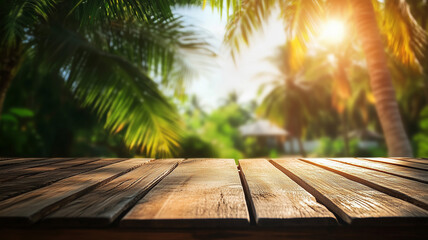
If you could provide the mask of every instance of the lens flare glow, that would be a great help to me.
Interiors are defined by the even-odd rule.
[[[329,20],[323,25],[321,33],[321,39],[329,43],[338,43],[342,42],[345,36],[346,28],[345,30],[345,25],[342,21],[336,20]]]

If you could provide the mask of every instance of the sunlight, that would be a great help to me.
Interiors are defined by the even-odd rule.
[[[336,62],[336,58],[334,54],[328,54],[327,58],[330,63],[333,64]]]
[[[343,21],[331,19],[326,22],[325,23],[322,27],[321,34],[321,40],[327,41],[329,43],[338,43],[344,40],[345,34],[346,28],[345,30],[345,25]]]

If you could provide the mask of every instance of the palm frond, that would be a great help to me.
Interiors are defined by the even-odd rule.
[[[215,50],[204,40],[208,38],[208,36],[193,26],[184,24],[180,18],[165,19],[154,20],[150,23],[144,24],[133,21],[121,22],[115,22],[108,25],[101,31],[87,32],[94,44],[98,46],[107,46],[105,51],[125,57],[132,62],[141,63],[144,70],[155,78],[159,77],[162,84],[167,87],[173,89],[175,93],[180,94],[184,92],[183,88],[187,81],[192,79],[199,74],[199,72],[205,68],[216,54]],[[109,45],[99,41],[104,41],[108,39]]]
[[[88,0],[76,0],[70,2],[68,9],[72,9],[68,13],[68,15],[76,16],[79,21],[81,26],[87,27],[88,24],[96,25],[96,24],[114,20],[122,20],[137,19],[141,21],[149,22],[153,19],[164,19],[173,18],[172,8],[176,6],[191,5],[199,5],[203,7],[207,4],[207,0],[152,0],[138,1]],[[239,6],[240,0],[210,0],[209,5],[214,9],[218,9],[221,15],[225,4],[226,4],[227,13],[229,9],[237,9]]]
[[[56,0],[6,0],[2,2],[0,10],[0,44],[6,49],[13,49],[21,42],[25,39],[25,32],[29,30],[31,26],[38,24],[41,21],[46,21],[50,13],[51,13],[57,2]]]
[[[249,39],[254,32],[263,28],[263,24],[277,7],[282,11],[280,16],[284,21],[286,28],[287,36],[290,42],[292,53],[292,68],[297,69],[302,64],[304,56],[306,52],[306,46],[314,34],[322,14],[321,1],[303,0],[293,0],[289,1],[285,0],[278,1],[272,0],[261,1],[255,0],[242,1],[241,7],[234,12],[227,25],[227,31],[225,35],[225,41],[231,48],[231,53],[234,59],[236,54],[241,50],[242,44],[249,45]]]
[[[51,68],[61,72],[66,79],[66,83],[83,105],[92,107],[100,117],[105,118],[105,127],[114,132],[125,131],[125,143],[131,147],[140,147],[147,155],[168,155],[177,144],[177,140],[180,134],[176,110],[169,104],[158,90],[156,84],[139,68],[123,57],[100,50],[75,33],[60,27],[51,27],[49,36],[38,44],[42,58]]]
[[[122,131],[125,137],[125,143],[130,147],[140,148],[147,155],[169,155],[177,145],[180,134],[180,125],[177,112],[164,95],[158,91],[159,83],[178,89],[189,76],[195,74],[195,67],[185,56],[189,51],[211,57],[214,53],[200,35],[172,15],[172,6],[197,2],[189,0],[109,1],[91,0],[57,1],[15,0],[2,4],[1,17],[2,44],[24,43],[27,51],[26,57],[33,59],[35,65],[46,68],[63,76],[67,85],[83,105],[91,107],[105,122],[105,127],[114,133]],[[158,83],[152,79],[161,79]]]
[[[291,47],[290,45],[291,52],[292,66],[293,69],[297,69],[303,64],[303,60],[307,49],[307,44],[313,37],[316,31],[319,27],[319,24],[322,18],[323,11],[322,10],[322,1],[302,0],[293,0],[291,1],[280,1],[281,15],[284,20],[284,24],[286,27],[287,35],[290,40]]]
[[[174,17],[173,16],[171,9],[177,1],[167,0],[130,1],[96,0],[75,0],[64,3],[65,7],[67,16],[76,20],[82,27],[95,26],[98,24],[119,20],[126,21],[132,19],[134,19],[145,22],[150,22],[153,18],[155,19],[164,18],[165,19]]]
[[[427,34],[414,18],[411,13],[408,4],[403,0],[385,0],[384,4],[380,5],[384,9],[378,9],[378,19],[381,30],[385,38],[387,46],[390,51],[400,62],[409,67],[418,71],[421,71],[420,61],[424,54],[424,49],[427,43]]]
[[[236,55],[240,51],[242,42],[247,45],[249,44],[249,37],[258,29],[262,28],[264,22],[270,15],[276,2],[275,0],[267,0],[263,1],[253,0],[243,0],[241,6],[233,9],[234,11],[226,26],[227,31],[224,39],[227,44],[231,47],[231,53],[234,59]]]
[[[263,99],[257,110],[257,114],[281,126],[285,126],[291,133],[300,136],[304,131],[311,119],[316,119],[328,105],[329,94],[328,87],[324,80],[330,77],[329,67],[317,58],[321,57],[312,58],[306,57],[302,67],[299,71],[291,69],[292,56],[290,50],[291,42],[287,42],[286,44],[278,48],[277,54],[274,57],[267,59],[277,66],[279,72],[281,73]]]
[[[287,91],[284,86],[284,84],[278,84],[266,95],[261,103],[256,110],[256,114],[271,121],[272,122],[280,126],[286,126],[286,107],[284,106],[287,93]]]

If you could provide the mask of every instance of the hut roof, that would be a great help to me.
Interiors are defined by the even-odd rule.
[[[351,131],[348,133],[348,137],[353,138],[358,138],[364,140],[383,140],[383,135],[377,132],[366,129],[358,129],[356,130]]]
[[[249,124],[244,125],[240,127],[239,128],[240,133],[244,136],[287,136],[288,132],[285,130],[277,126],[270,122],[271,121],[261,119]]]

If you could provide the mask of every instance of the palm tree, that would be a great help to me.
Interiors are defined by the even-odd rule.
[[[193,69],[182,53],[186,51],[202,50],[203,55],[212,55],[212,51],[207,46],[202,37],[191,30],[179,19],[173,16],[171,8],[177,3],[193,1],[163,0],[133,1],[113,1],[91,0],[69,1],[47,0],[4,0],[0,5],[0,53],[2,57],[0,61],[0,115],[7,91],[22,63],[32,66],[35,75],[44,72],[55,72],[62,76],[63,82],[83,105],[92,108],[105,123],[105,127],[115,133],[123,130],[126,144],[131,148],[136,147],[148,155],[170,154],[173,148],[177,146],[180,133],[178,114],[175,109],[158,89],[158,84],[151,78],[156,75],[164,85],[178,88],[185,77],[193,73]]]
[[[354,16],[357,30],[366,58],[369,73],[371,81],[371,86],[376,102],[376,107],[379,119],[380,119],[387,144],[390,156],[411,156],[413,155],[410,143],[406,134],[399,111],[394,89],[389,71],[387,65],[387,61],[381,36],[379,31],[373,6],[370,0],[354,1],[352,2],[354,9]]]
[[[294,64],[296,68],[300,66],[306,49],[306,45],[310,40],[322,19],[323,13],[326,9],[350,10],[365,54],[369,73],[371,86],[376,102],[376,108],[380,122],[382,126],[390,156],[412,156],[412,150],[401,119],[389,71],[386,63],[385,46],[382,41],[383,37],[386,41],[387,48],[390,53],[398,58],[405,64],[420,69],[418,58],[425,44],[426,34],[419,26],[411,14],[405,1],[399,0],[385,0],[384,3],[375,2],[376,14],[371,0],[352,0],[346,1],[340,0],[316,1],[294,0],[269,0],[265,1],[249,0],[242,2],[241,6],[235,9],[233,15],[230,19],[225,39],[233,47],[232,54],[238,52],[242,43],[248,44],[249,35],[262,27],[264,21],[274,9],[281,9],[281,14],[288,29],[288,36],[292,44]]]
[[[306,155],[302,140],[305,131],[312,122],[313,119],[317,119],[322,110],[328,105],[326,96],[327,90],[326,85],[322,83],[321,79],[327,76],[318,71],[325,66],[322,64],[315,64],[310,61],[306,61],[305,68],[301,68],[297,70],[293,68],[293,64],[291,44],[289,41],[286,45],[279,48],[277,54],[268,60],[274,63],[279,71],[278,75],[274,76],[273,82],[269,83],[271,89],[264,98],[257,111],[259,115],[285,128],[289,132],[292,137],[297,139],[300,154],[305,157]],[[263,85],[261,91],[267,86]],[[310,79],[315,81],[307,81]]]
[[[349,147],[350,143],[349,134],[350,130],[362,129],[366,129],[370,122],[370,120],[375,120],[377,116],[372,114],[373,102],[373,96],[368,85],[367,69],[365,67],[360,65],[358,61],[351,61],[349,54],[360,55],[356,52],[350,52],[354,48],[348,45],[346,49],[342,49],[334,54],[335,60],[333,65],[332,84],[331,94],[333,107],[340,117],[342,125],[342,131],[345,148],[345,156],[349,156],[350,151]]]

